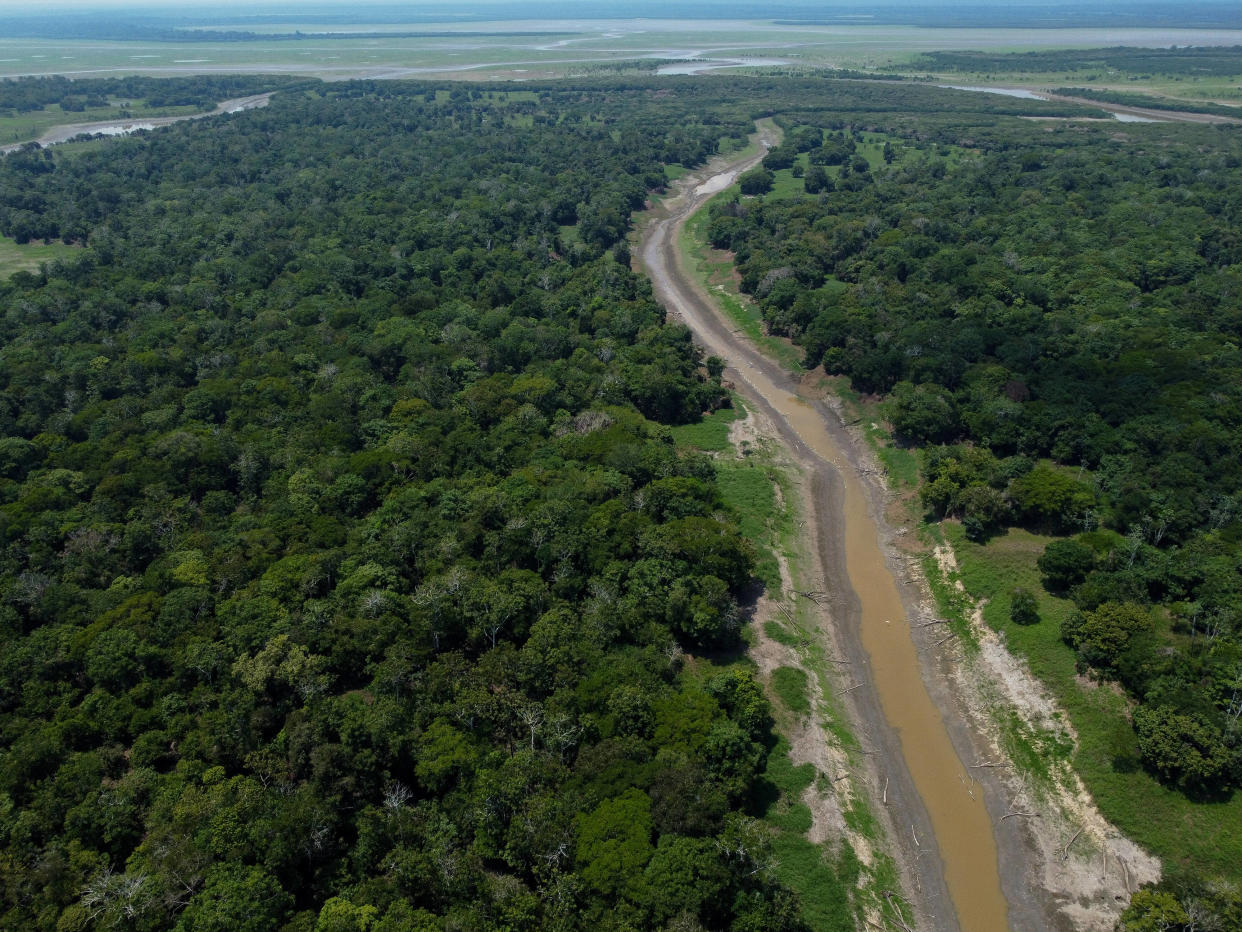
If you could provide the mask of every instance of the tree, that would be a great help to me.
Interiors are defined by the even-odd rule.
[[[650,837],[652,829],[651,798],[639,789],[630,789],[619,796],[601,803],[590,812],[579,817],[577,824],[577,860],[583,879],[600,893],[616,898],[623,896],[634,898],[642,896],[644,883],[642,874],[654,852]]]
[[[804,178],[804,186],[807,194],[816,194],[827,191],[831,191],[833,187],[832,182],[823,166],[812,164],[806,171]]]
[[[341,897],[333,897],[326,901],[320,911],[315,923],[314,932],[367,932],[374,928],[379,911],[375,906],[369,905],[358,906]]]
[[[1234,755],[1224,741],[1220,731],[1200,716],[1183,714],[1167,705],[1155,707],[1141,706],[1133,712],[1134,725],[1142,761],[1163,780],[1188,791],[1218,791],[1232,784]]]
[[[907,440],[921,442],[941,442],[953,439],[959,429],[957,406],[952,394],[941,386],[933,383],[926,383],[916,386],[908,382],[901,382],[893,387],[887,406],[887,416],[897,434]]]
[[[176,925],[178,932],[263,932],[279,926],[293,905],[293,900],[269,874],[257,867],[248,867],[238,864],[219,864],[209,869],[203,888],[189,903]]]
[[[738,180],[741,193],[745,195],[760,195],[768,193],[772,189],[774,182],[774,173],[761,166],[755,168],[741,174]]]
[[[1185,926],[1189,922],[1189,918],[1174,894],[1146,887],[1134,893],[1129,904],[1119,919],[1118,926],[1121,932],[1165,932]]]
[[[798,153],[796,148],[786,143],[769,150],[762,162],[763,167],[772,171],[792,168]]]
[[[655,923],[662,924],[683,911],[704,918],[706,913],[718,913],[721,899],[730,885],[730,876],[712,840],[665,835],[661,840],[645,871],[644,905],[648,908]]]
[[[1151,628],[1151,614],[1142,606],[1134,603],[1104,602],[1093,611],[1072,613],[1062,624],[1062,635],[1066,642],[1077,649],[1089,663],[1102,668],[1111,668],[1136,636],[1147,633]]]
[[[477,756],[466,735],[442,719],[436,719],[421,736],[419,754],[415,772],[420,782],[432,791],[438,791],[448,785],[463,771],[469,770]]]
[[[1095,566],[1095,555],[1093,550],[1083,543],[1071,540],[1056,540],[1049,543],[1037,561],[1037,565],[1043,575],[1044,586],[1053,592],[1063,592],[1083,581]]]
[[[1016,509],[1023,518],[1036,524],[1057,528],[1070,526],[1077,517],[1090,509],[1095,504],[1095,496],[1089,488],[1062,472],[1042,463],[1035,466],[1029,473],[1011,482],[1009,492]]]

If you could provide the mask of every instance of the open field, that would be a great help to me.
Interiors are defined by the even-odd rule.
[[[10,238],[0,236],[0,279],[6,279],[16,271],[36,271],[42,263],[65,258],[74,252],[79,248],[57,242],[49,244],[35,243],[20,246]]]
[[[264,26],[278,33],[304,32],[305,38],[219,42],[193,42],[0,39],[0,77],[37,74],[89,76],[263,71],[339,79],[371,77],[535,78],[589,72],[593,66],[615,67],[619,62],[692,59],[709,66],[733,62],[773,66],[870,68],[906,61],[922,51],[971,49],[1003,51],[1124,45],[1145,46],[1242,44],[1242,30],[1150,29],[980,29],[897,26],[791,26],[759,21],[630,19],[586,21],[538,20],[499,23],[331,26],[330,32],[367,32],[369,39],[319,35],[329,28],[296,22]],[[1213,97],[1229,97],[1230,82],[1215,80],[1201,89]],[[1006,82],[1025,83],[1026,76],[1005,75]],[[377,38],[374,33],[387,31],[405,34]],[[1047,74],[1029,77],[1046,84]]]

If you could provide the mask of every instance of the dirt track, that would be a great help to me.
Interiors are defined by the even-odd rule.
[[[774,427],[778,439],[805,471],[811,494],[807,505],[825,588],[832,596],[827,630],[835,652],[863,674],[864,685],[846,696],[857,732],[870,751],[863,781],[878,798],[880,784],[888,785],[886,806],[876,797],[873,809],[886,819],[890,850],[900,862],[907,895],[914,899],[919,929],[991,931],[1007,927],[1025,931],[1059,927],[1054,902],[1037,887],[1034,853],[1018,820],[1000,821],[1008,809],[1003,784],[990,770],[969,770],[960,760],[983,760],[987,743],[969,724],[929,651],[915,657],[913,673],[889,670],[890,654],[915,650],[908,618],[921,616],[921,593],[896,573],[890,530],[883,521],[883,491],[863,467],[865,458],[828,404],[798,396],[799,386],[719,318],[710,299],[680,266],[676,241],[687,218],[761,158],[761,154],[722,162],[680,180],[680,196],[669,200],[645,229],[640,255],[659,299],[691,328],[702,347],[732,363],[727,376]],[[920,705],[913,720],[901,703]]]

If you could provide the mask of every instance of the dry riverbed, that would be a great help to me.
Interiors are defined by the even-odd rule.
[[[957,644],[940,618],[917,556],[906,549],[913,536],[885,520],[892,499],[863,437],[846,429],[832,400],[793,380],[732,328],[679,256],[678,239],[687,218],[762,156],[762,149],[685,176],[645,226],[641,256],[659,299],[691,328],[702,346],[732,363],[727,375],[754,410],[752,430],[778,444],[802,478],[805,546],[816,558],[819,623],[814,632],[829,655],[841,659],[842,674],[812,688],[830,690],[865,748],[850,784],[866,792],[885,829],[885,846],[898,862],[917,927],[932,929],[1110,929],[1133,888],[1158,876],[1158,864],[1104,822],[1069,766],[1050,766],[1047,774],[1020,773],[1008,755],[1014,741],[1073,740],[1049,698],[976,616],[971,629],[977,649]],[[811,761],[826,774],[846,766],[838,750],[825,746],[823,729],[803,727],[790,736],[797,760]],[[761,670],[793,661],[781,647],[760,636],[754,653]],[[842,824],[832,804],[821,804],[813,832],[827,838]],[[952,579],[951,550],[941,552],[943,572]],[[775,141],[775,127],[762,127],[764,143]],[[778,609],[771,599],[760,607],[761,618]]]

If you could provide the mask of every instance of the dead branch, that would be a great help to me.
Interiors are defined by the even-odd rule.
[[[925,622],[915,626],[918,628],[923,628],[940,625],[949,624],[949,619],[936,619],[936,620]]]
[[[887,805],[887,791],[889,783],[889,778],[886,776],[885,782],[883,790],[883,797],[882,801],[883,805]]]
[[[1067,860],[1070,847],[1077,838],[1082,833],[1083,829],[1081,826],[1070,839],[1063,848],[1062,861]]]
[[[906,932],[915,932],[904,921],[901,915],[901,912],[898,906],[894,905],[893,899],[901,899],[890,891],[885,890],[881,892],[890,907],[896,915],[895,922]]]
[[[1017,811],[1013,811],[1001,817],[999,821],[1003,821],[1009,818],[1016,817],[1037,817],[1037,813]]]
[[[865,684],[860,683],[843,690],[842,694],[847,693],[859,688]]]

